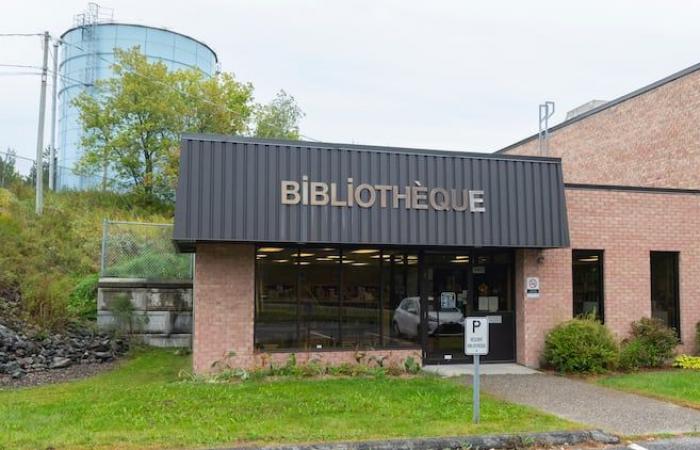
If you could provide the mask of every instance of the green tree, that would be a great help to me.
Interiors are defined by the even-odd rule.
[[[252,84],[237,82],[232,74],[219,74],[208,78],[196,70],[169,71],[163,62],[150,62],[136,47],[128,51],[115,50],[116,62],[113,67],[114,75],[111,79],[97,81],[93,89],[85,91],[73,101],[78,110],[84,133],[81,142],[84,152],[77,169],[83,174],[96,174],[108,169],[125,186],[148,197],[171,198],[176,173],[178,148],[181,132],[206,132],[232,134],[246,134],[255,108],[252,95]]]
[[[266,105],[258,107],[256,113],[256,123],[255,134],[257,137],[268,138],[298,140],[300,135],[299,126],[299,122],[304,116],[303,112],[296,102],[293,96],[287,94],[284,90],[280,90],[272,101]]]

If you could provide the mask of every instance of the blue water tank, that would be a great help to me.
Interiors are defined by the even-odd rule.
[[[80,144],[82,132],[78,111],[71,104],[73,99],[83,92],[93,90],[95,81],[110,78],[113,74],[111,65],[115,63],[114,49],[127,50],[136,46],[152,61],[162,61],[171,70],[195,68],[210,76],[216,72],[218,61],[216,53],[207,45],[191,37],[165,29],[133,24],[117,23],[92,23],[71,28],[62,35],[61,56],[59,62],[59,88],[58,97],[59,105],[56,186],[58,190],[73,189],[81,190],[99,187],[102,183],[102,173],[91,176],[79,175],[73,172],[73,168],[83,155]]]

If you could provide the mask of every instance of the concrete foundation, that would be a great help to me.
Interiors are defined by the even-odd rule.
[[[106,330],[120,329],[125,332],[129,332],[136,338],[149,345],[160,347],[190,347],[192,343],[192,283],[179,281],[152,281],[140,279],[103,278],[99,280],[98,290],[97,321],[99,329]]]

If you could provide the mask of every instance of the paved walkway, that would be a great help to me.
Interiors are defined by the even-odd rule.
[[[521,365],[509,363],[480,364],[480,373],[483,375],[527,375],[540,373],[538,371]],[[474,370],[472,364],[447,364],[445,365],[429,365],[422,367],[425,372],[433,373],[445,377],[472,375]]]
[[[683,433],[700,431],[700,411],[637,395],[626,393],[563,377],[541,374],[533,375],[490,375],[482,377],[481,384],[483,391],[508,401],[525,404],[561,417],[620,435],[638,435],[662,433]]]

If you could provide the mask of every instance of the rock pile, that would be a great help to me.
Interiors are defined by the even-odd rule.
[[[76,325],[71,325],[62,333],[48,333],[30,325],[19,318],[18,300],[6,295],[0,295],[0,374],[7,374],[18,380],[28,373],[64,368],[74,365],[107,362],[128,351],[128,344],[126,340],[90,330]]]

